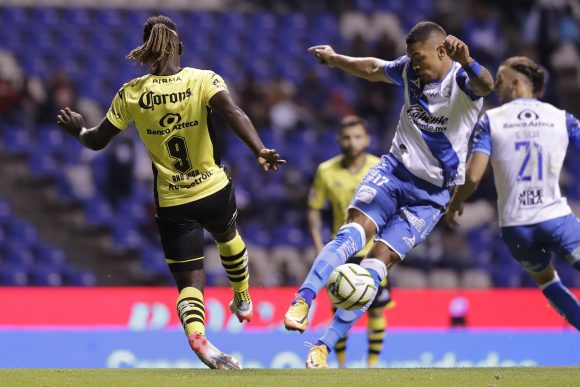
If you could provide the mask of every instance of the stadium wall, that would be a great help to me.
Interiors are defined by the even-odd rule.
[[[175,292],[174,288],[4,288],[0,295],[0,367],[126,368],[141,367],[203,367],[190,350],[174,312]],[[395,290],[396,305],[387,311],[389,326],[380,363],[381,367],[421,367],[579,365],[577,349],[580,345],[580,336],[555,313],[536,289],[522,290],[455,291],[441,290],[416,291]],[[241,358],[246,367],[285,368],[302,368],[307,350],[303,342],[314,342],[331,316],[328,300],[322,294],[317,300],[311,316],[312,329],[302,335],[286,332],[282,327],[282,317],[296,289],[284,288],[254,290],[253,295],[256,305],[256,318],[251,324],[241,325],[227,310],[231,292],[223,288],[211,288],[206,291],[208,337],[220,348]],[[348,356],[350,367],[364,367],[366,354],[366,335],[363,321],[356,326],[349,339]],[[451,326],[451,314],[456,314],[458,304],[463,306],[465,325]]]

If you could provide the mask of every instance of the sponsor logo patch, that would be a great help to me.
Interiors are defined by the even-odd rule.
[[[355,199],[363,202],[368,204],[372,202],[378,191],[374,188],[366,185],[364,185],[360,187],[358,191]]]

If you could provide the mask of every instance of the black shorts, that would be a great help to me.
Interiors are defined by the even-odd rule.
[[[380,285],[376,295],[372,303],[369,308],[373,308],[384,307],[388,305],[388,304],[392,302],[391,295],[391,290],[390,281],[386,277]],[[350,258],[346,263],[351,263],[360,264],[363,258],[355,256]]]
[[[157,208],[156,220],[165,257],[169,260],[169,265],[172,272],[177,272],[203,269],[203,258],[204,252],[204,229],[213,234],[222,234],[229,230],[235,223],[237,216],[237,210],[233,186],[231,181],[225,188],[205,198],[181,205]]]

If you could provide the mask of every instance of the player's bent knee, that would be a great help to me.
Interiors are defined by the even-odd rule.
[[[398,253],[394,251],[389,247],[383,243],[376,243],[371,251],[368,256],[373,256],[380,260],[385,264],[388,269],[395,264],[401,262],[402,260]]]
[[[554,280],[557,276],[557,274],[554,269],[552,265],[549,265],[547,268],[540,272],[536,272],[528,271],[529,275],[533,278],[537,285],[541,287],[549,283]]]
[[[366,237],[370,238],[376,234],[376,226],[374,222],[366,215],[361,212],[355,208],[350,208],[348,211],[348,215],[345,223],[355,223],[361,226],[364,230]]]

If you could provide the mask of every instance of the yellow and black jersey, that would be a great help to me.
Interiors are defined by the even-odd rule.
[[[107,114],[107,119],[120,130],[125,130],[132,120],[152,160],[155,180],[155,195],[157,203],[160,207],[175,206],[204,198],[222,189],[228,184],[229,178],[219,163],[214,146],[212,129],[209,120],[209,101],[217,92],[228,90],[222,78],[214,72],[186,67],[176,74],[168,76],[147,75],[133,80],[123,85],[116,95]]]
[[[332,235],[335,236],[339,228],[343,225],[346,218],[349,205],[359,184],[369,169],[378,163],[380,159],[373,155],[367,154],[364,166],[357,173],[352,173],[349,169],[344,167],[342,163],[344,156],[340,155],[330,159],[320,164],[316,172],[313,183],[310,189],[308,200],[309,208],[321,210],[326,204],[328,200],[331,204],[332,216]],[[356,255],[363,256],[370,250],[372,243],[369,243]]]

